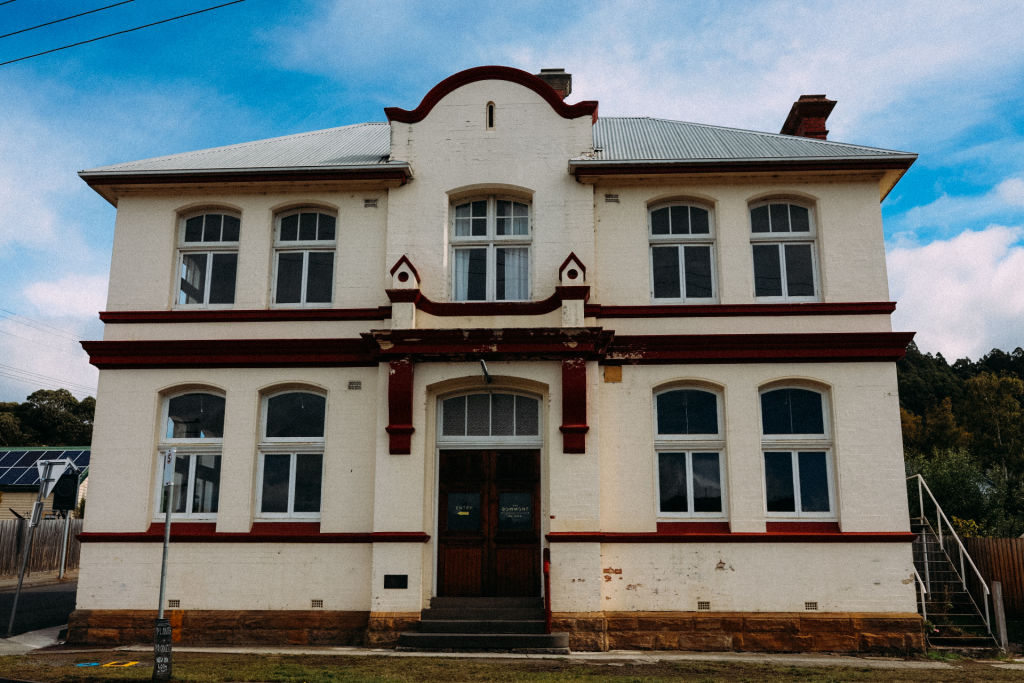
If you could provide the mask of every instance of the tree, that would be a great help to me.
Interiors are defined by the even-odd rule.
[[[1024,411],[1021,401],[1024,396],[1024,380],[1010,376],[997,376],[989,372],[983,372],[965,382],[966,392],[964,410],[964,418],[972,434],[972,450],[984,466],[998,466],[1004,478],[1016,480],[1024,473]]]
[[[39,390],[28,396],[24,403],[0,403],[0,446],[86,446],[91,443],[92,425],[95,408],[95,399],[90,396],[79,402],[67,389]]]

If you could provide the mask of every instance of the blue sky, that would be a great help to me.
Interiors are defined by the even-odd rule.
[[[917,152],[919,160],[883,204],[892,298],[899,301],[893,327],[918,332],[918,346],[953,359],[1024,345],[1024,40],[1024,2],[888,2],[406,2],[250,0],[221,9],[0,67],[0,400],[21,400],[36,388],[69,387],[80,397],[94,392],[96,376],[76,340],[100,338],[115,210],[77,178],[78,169],[383,118],[383,106],[414,107],[434,84],[458,70],[484,64],[505,64],[533,72],[543,67],[565,67],[574,77],[571,100],[596,99],[602,115],[642,115],[777,132],[794,98],[805,93],[824,93],[839,102],[828,123],[832,140]],[[135,0],[102,12],[0,39],[0,62],[213,6],[227,0]],[[0,35],[111,4],[117,0],[17,0],[0,4]]]

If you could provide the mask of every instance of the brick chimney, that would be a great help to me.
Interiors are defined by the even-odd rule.
[[[557,94],[564,100],[571,92],[572,78],[571,74],[566,73],[564,68],[542,68],[537,76],[543,80],[556,91]]]
[[[798,100],[794,103],[780,132],[782,134],[799,136],[823,140],[827,139],[828,130],[825,126],[827,118],[836,104],[836,100],[830,100],[823,94],[815,95],[801,95]]]

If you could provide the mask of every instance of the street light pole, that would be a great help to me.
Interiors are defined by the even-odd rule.
[[[51,475],[54,464],[46,463],[41,477],[36,501],[34,502],[29,522],[29,534],[24,550],[20,569],[18,582],[11,610],[6,634],[8,638],[12,636],[18,603],[22,589],[23,581],[28,562],[30,557],[35,529],[38,525],[42,515],[44,492],[47,482],[51,481]]]
[[[159,594],[158,613],[155,626],[154,663],[152,681],[171,681],[171,653],[172,630],[169,620],[164,618],[164,612],[167,564],[173,504],[174,470],[176,450],[172,448],[165,453],[163,459],[163,480],[166,504],[165,523]]]

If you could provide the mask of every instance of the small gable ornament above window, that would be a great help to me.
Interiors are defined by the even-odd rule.
[[[392,277],[392,289],[418,289],[420,285],[420,279],[416,269],[406,255],[403,255],[392,267],[389,271]]]
[[[559,278],[559,283],[564,286],[583,285],[586,280],[586,267],[580,259],[572,251],[561,265],[558,272]]]

